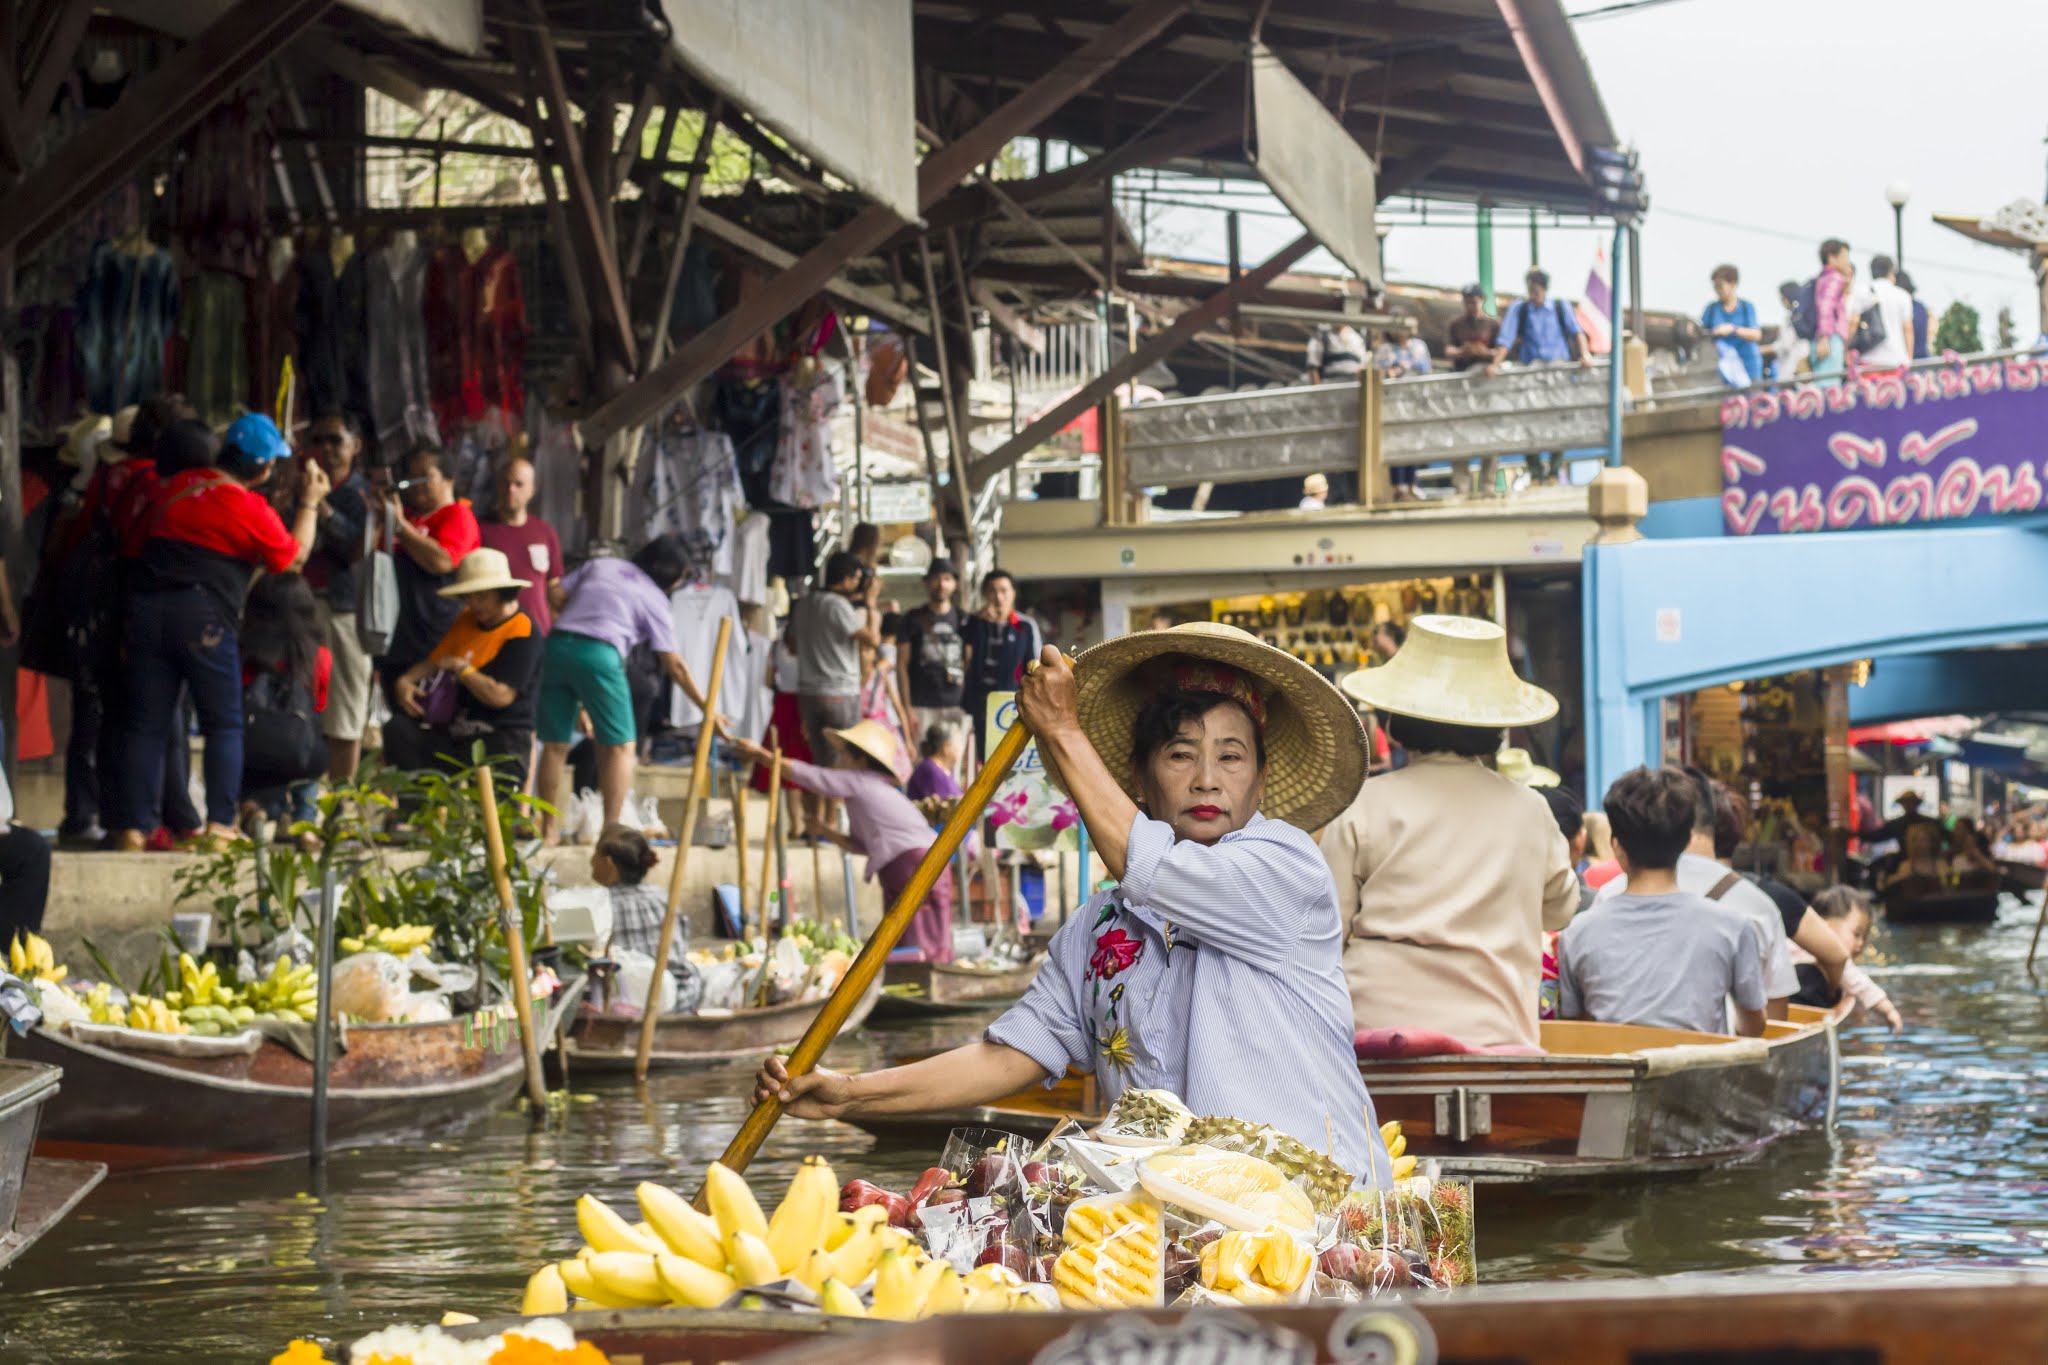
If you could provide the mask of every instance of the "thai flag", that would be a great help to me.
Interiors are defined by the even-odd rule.
[[[1594,261],[1584,288],[1584,299],[1575,305],[1576,316],[1587,337],[1589,348],[1594,354],[1606,354],[1611,348],[1609,317],[1613,299],[1611,269],[1606,245],[1602,243],[1596,249]]]

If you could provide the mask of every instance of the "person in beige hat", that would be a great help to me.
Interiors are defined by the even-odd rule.
[[[863,719],[849,726],[823,730],[835,757],[830,767],[783,756],[780,763],[784,782],[822,798],[845,802],[848,830],[844,834],[813,816],[805,837],[826,839],[867,858],[866,878],[878,880],[886,903],[893,904],[905,889],[935,838],[931,825],[902,789],[898,743],[894,732],[875,719]],[[920,949],[926,962],[952,962],[953,876],[939,875],[904,935],[903,944]],[[758,764],[770,763],[774,756],[760,744],[737,736],[730,741],[736,751]]]
[[[1387,664],[1350,674],[1341,685],[1348,696],[1385,716],[1389,737],[1408,750],[1408,766],[1368,781],[1354,803],[1324,832],[1321,841],[1347,925],[1344,961],[1357,1027],[1368,1048],[1376,1031],[1433,1032],[1477,1049],[1534,1050],[1539,1046],[1538,997],[1544,932],[1563,928],[1578,907],[1579,889],[1565,840],[1541,795],[1491,767],[1509,727],[1535,725],[1556,714],[1556,699],[1513,673],[1501,627],[1476,618],[1424,615],[1412,620],[1403,648]]]
[[[1071,663],[1047,648],[1022,680],[1019,706],[1047,767],[1071,797],[1117,887],[1097,894],[1058,931],[1026,996],[988,1027],[981,1041],[907,1066],[850,1077],[823,1070],[792,1078],[777,1059],[763,1066],[755,1097],[777,1096],[800,1118],[912,1112],[978,1105],[1084,1066],[1094,1072],[1104,1106],[1130,1088],[1168,1089],[1196,1112],[1269,1123],[1376,1186],[1391,1179],[1391,1165],[1357,1067],[1335,892],[1309,831],[1339,814],[1365,778],[1364,738],[1354,709],[1309,666],[1233,627],[1204,622],[1106,640]]]
[[[500,551],[478,548],[465,555],[438,595],[462,603],[456,619],[426,657],[398,677],[393,689],[400,711],[385,732],[385,753],[392,766],[407,769],[439,768],[451,772],[468,766],[474,745],[480,741],[488,758],[515,790],[524,784],[533,746],[542,639],[518,604],[528,580],[513,576],[506,556]]]

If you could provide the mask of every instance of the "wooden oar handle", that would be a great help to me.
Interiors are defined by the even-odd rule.
[[[878,978],[888,957],[998,788],[1032,738],[1021,719],[1005,733],[923,857],[911,879],[879,923],[788,1059],[787,1070],[792,1077],[812,1070],[846,1022],[856,1004]],[[772,1097],[756,1106],[720,1160],[734,1171],[744,1170],[782,1114],[781,1104]]]

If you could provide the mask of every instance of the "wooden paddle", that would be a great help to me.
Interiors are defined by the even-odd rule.
[[[708,788],[712,745],[717,723],[716,705],[721,694],[722,678],[732,625],[730,616],[720,620],[705,698],[706,703],[697,739],[690,783],[685,796],[680,832],[670,879],[668,900],[656,946],[654,968],[644,1004],[633,1070],[637,1082],[647,1078],[658,1021],[659,992],[669,968],[673,935],[680,917],[687,859],[691,850],[699,808]]]
[[[525,1062],[527,1092],[537,1117],[545,1114],[547,1093],[542,1070],[531,996],[531,981],[523,940],[523,923],[510,878],[492,771],[488,763],[477,768],[476,779],[483,818],[489,867],[500,903],[502,933],[506,942],[513,1000]]]
[[[787,1067],[792,1077],[812,1070],[846,1022],[857,1003],[877,980],[889,955],[997,789],[1030,741],[1030,733],[1020,721],[1009,729],[987,759],[915,871],[788,1058]],[[744,1171],[781,1115],[781,1104],[771,1097],[755,1108],[720,1158],[734,1171]]]
[[[2029,952],[2026,961],[2026,970],[2031,974],[2033,970],[2036,954],[2040,944],[2044,926],[2048,926],[2048,896],[2044,896],[2043,907],[2031,940]]]

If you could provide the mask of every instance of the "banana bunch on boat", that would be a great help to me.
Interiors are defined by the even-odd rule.
[[[220,1036],[237,1033],[257,1015],[254,1008],[242,1002],[236,988],[220,981],[216,963],[199,964],[189,953],[181,953],[178,965],[181,986],[165,993],[164,1002],[186,1025],[186,1031],[198,1036]]]
[[[9,967],[14,975],[38,983],[60,984],[68,974],[68,968],[56,962],[50,944],[35,932],[24,932],[17,935],[9,946],[8,955]]]
[[[405,958],[416,949],[425,947],[431,943],[435,934],[435,928],[425,925],[398,925],[394,926],[374,926],[361,937],[345,937],[338,939],[337,945],[342,953],[384,952],[400,958]]]
[[[816,1156],[805,1159],[772,1215],[765,1214],[744,1176],[717,1162],[705,1174],[706,1214],[675,1190],[647,1181],[635,1189],[641,1221],[636,1224],[588,1193],[576,1202],[577,1223],[586,1244],[575,1257],[542,1266],[529,1279],[520,1310],[528,1315],[562,1312],[571,1307],[624,1308],[674,1304],[707,1309],[739,1298],[741,1306],[760,1306],[761,1300],[745,1291],[801,1285],[826,1313],[908,1320],[943,1312],[1010,1310],[1042,1306],[1015,1272],[1002,1265],[985,1265],[963,1276],[947,1262],[928,1256],[910,1231],[889,1225],[887,1209],[879,1204],[840,1213],[840,1188],[829,1164]]]
[[[294,964],[288,957],[280,955],[267,974],[244,987],[238,1002],[251,1010],[251,1018],[310,1022],[317,1017],[317,982],[312,964]]]

